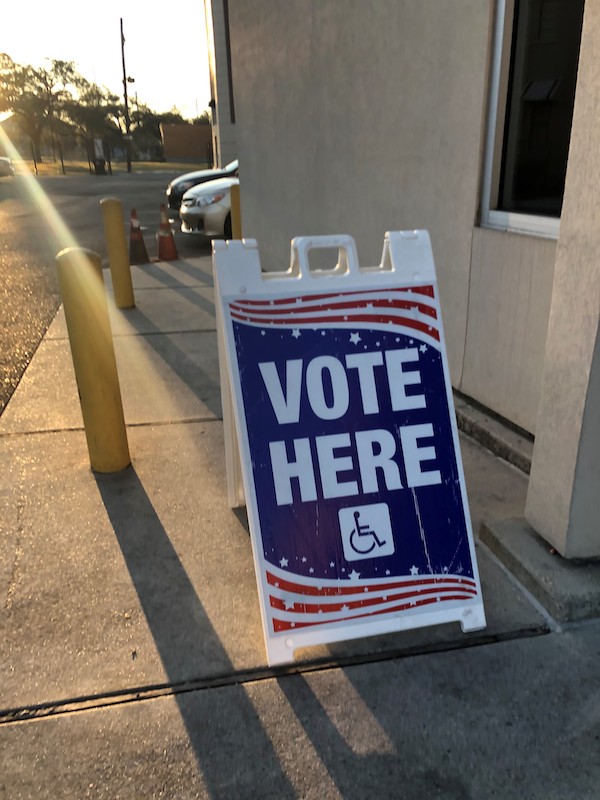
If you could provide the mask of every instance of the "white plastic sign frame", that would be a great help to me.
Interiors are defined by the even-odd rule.
[[[380,266],[359,268],[354,240],[350,236],[302,237],[292,240],[290,270],[262,274],[256,241],[214,241],[213,252],[230,503],[239,505],[246,498],[262,620],[269,665],[291,662],[296,648],[457,621],[464,632],[482,629],[486,623],[464,479],[431,245],[427,231],[386,232]],[[338,262],[334,270],[310,270],[308,255],[312,249],[338,248]],[[239,445],[244,491],[239,485],[236,437]],[[231,396],[234,419],[229,419]]]

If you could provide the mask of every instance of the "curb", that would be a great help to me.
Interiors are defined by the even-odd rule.
[[[454,392],[454,402],[458,428],[467,435],[481,444],[496,455],[514,466],[526,474],[530,474],[533,451],[533,437],[524,432],[519,432],[513,428],[506,422],[475,406],[464,396]]]

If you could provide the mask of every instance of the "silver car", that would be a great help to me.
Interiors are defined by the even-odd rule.
[[[166,191],[166,196],[168,208],[171,217],[175,217],[179,210],[184,193],[193,187],[202,183],[226,177],[234,177],[238,175],[239,163],[237,159],[222,168],[214,169],[202,170],[186,173],[175,178],[168,185]]]
[[[15,174],[14,168],[10,159],[6,157],[0,157],[0,177],[11,176]]]
[[[181,229],[183,233],[203,236],[212,238],[219,237],[231,238],[232,234],[230,188],[239,184],[239,177],[228,177],[200,184],[188,190],[183,196],[179,212],[181,223]]]

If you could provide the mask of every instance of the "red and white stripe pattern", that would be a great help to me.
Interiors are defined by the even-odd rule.
[[[232,319],[263,327],[279,326],[294,327],[336,327],[339,323],[363,327],[407,329],[407,333],[428,337],[433,344],[439,343],[440,337],[437,306],[435,300],[435,290],[433,284],[411,287],[359,290],[341,293],[314,294],[274,299],[253,300],[240,298],[230,301],[229,308]]]
[[[417,575],[383,580],[367,579],[363,581],[315,579],[290,574],[270,565],[265,571],[269,607],[268,611],[274,633],[296,629],[364,619],[386,614],[395,614],[407,610],[455,601],[463,602],[478,599],[477,584],[473,579],[455,574]]]

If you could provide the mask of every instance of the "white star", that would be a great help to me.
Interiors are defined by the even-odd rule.
[[[390,571],[388,568],[385,572],[385,573],[388,577],[390,575]]]
[[[423,344],[421,346],[420,344],[419,351],[422,353],[424,353],[428,350],[427,345]]]
[[[300,337],[301,333],[300,333],[299,329],[293,329],[292,333],[292,337],[296,339]]]
[[[348,611],[349,609],[349,608],[345,603],[341,608],[342,611]]]
[[[279,587],[279,582],[275,582],[274,586],[277,588]]]
[[[356,570],[354,570],[350,573],[349,574],[349,578],[352,580],[356,580],[360,577],[360,573],[356,572]]]
[[[376,342],[376,346],[379,347],[381,346],[381,344],[378,340],[378,342]]]
[[[443,567],[443,573],[448,574],[449,570],[449,568],[447,567]]]
[[[416,306],[411,306],[410,309],[413,312],[418,312],[418,306],[414,305]]]
[[[415,566],[413,565],[410,569],[410,574],[413,575],[413,576],[418,574],[419,573],[419,569]]]
[[[412,339],[411,340],[410,338],[409,343],[411,346],[414,342],[414,340]]]
[[[293,610],[295,606],[295,604],[293,601],[289,600],[285,600],[285,609],[288,610]]]
[[[332,562],[331,561],[329,565],[332,569],[335,565],[333,561]]]
[[[383,600],[386,601],[387,601],[388,597],[387,599],[387,595],[385,595],[384,597],[383,595]]]
[[[361,340],[361,338],[358,332],[357,332],[350,334],[350,342],[354,344],[358,344]]]
[[[310,574],[314,573],[314,568],[312,567],[309,568],[309,573],[312,573]]]
[[[320,607],[318,610],[318,614],[322,614],[323,612],[323,611]]]
[[[301,559],[302,563],[306,563],[307,560],[306,556],[303,556]]]
[[[322,332],[321,330],[321,335],[324,336],[325,336],[326,331],[325,333],[324,329]]]
[[[368,587],[365,586],[363,591],[366,592],[370,591],[369,590]]]
[[[261,332],[262,337],[263,336],[265,335],[265,331],[263,329]]]
[[[287,567],[289,562],[287,561],[289,560],[283,557],[282,557],[279,562],[281,567]]]

